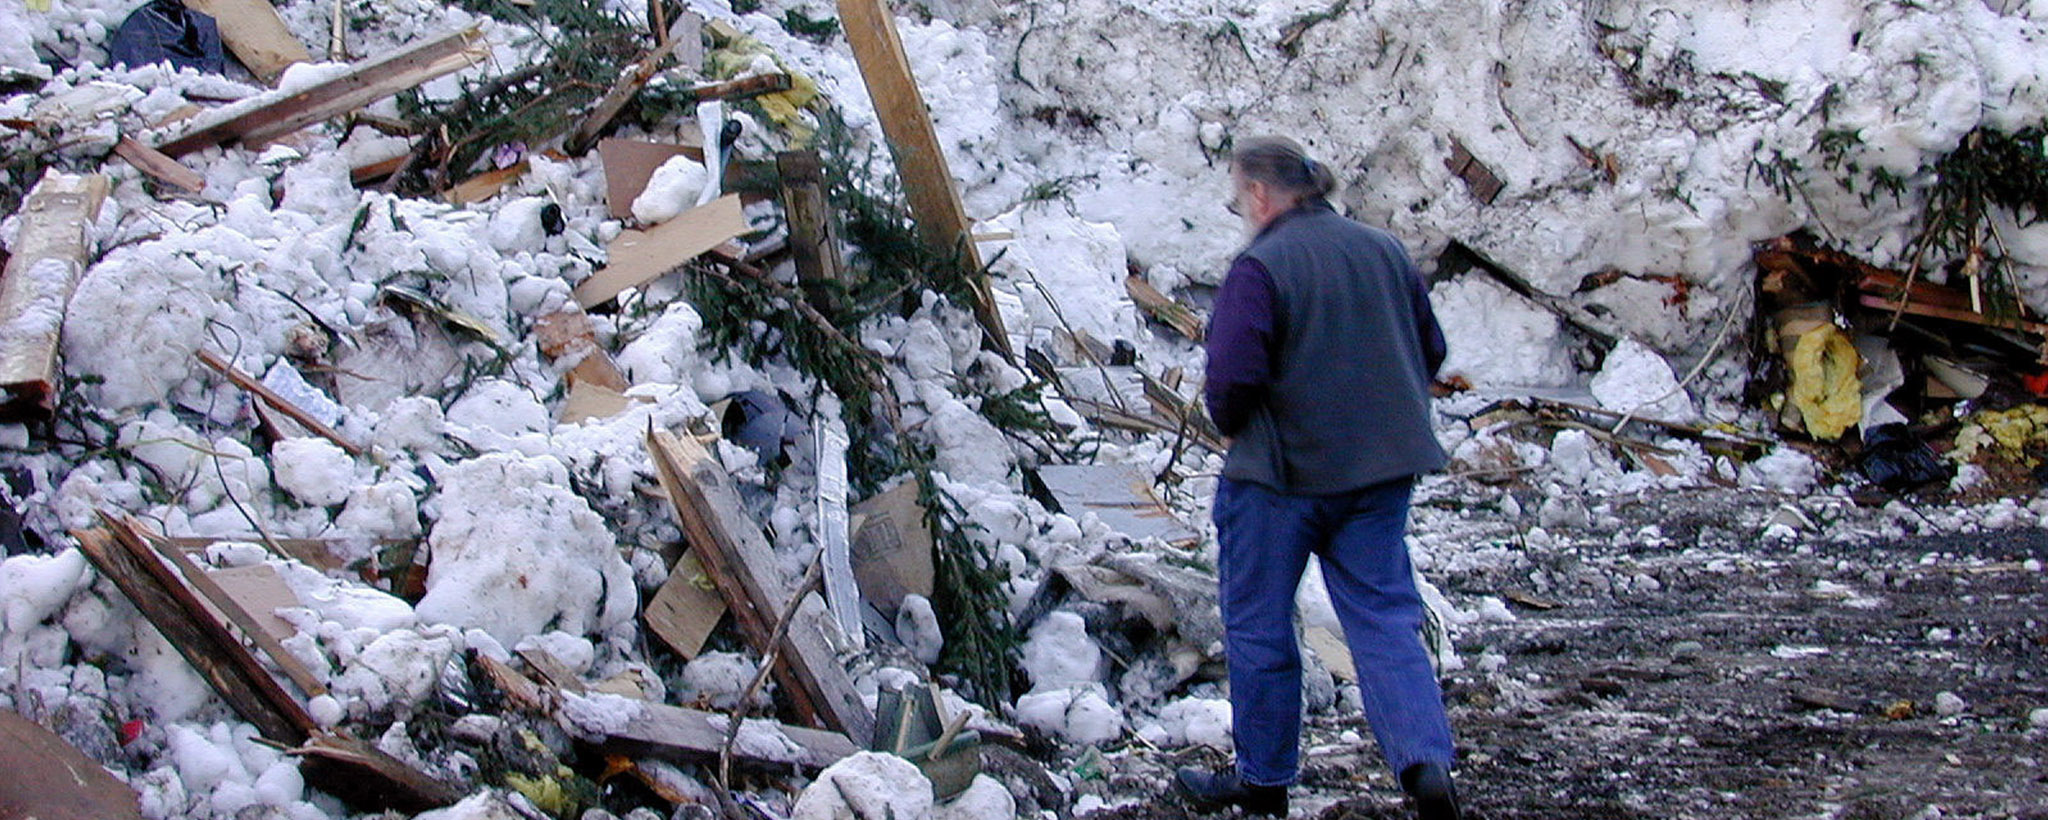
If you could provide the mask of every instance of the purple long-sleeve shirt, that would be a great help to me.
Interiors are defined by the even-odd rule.
[[[1257,260],[1240,256],[1227,273],[1215,302],[1205,344],[1208,361],[1204,395],[1212,419],[1221,433],[1233,437],[1249,420],[1254,410],[1264,401],[1272,378],[1278,348],[1274,313],[1275,291],[1270,272]],[[1433,379],[1447,354],[1447,343],[1427,300],[1427,290],[1420,276],[1410,276],[1415,316],[1429,373]]]

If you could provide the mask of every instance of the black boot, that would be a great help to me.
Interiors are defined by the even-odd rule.
[[[1195,811],[1212,812],[1233,806],[1241,808],[1246,814],[1284,817],[1288,812],[1287,786],[1258,786],[1244,783],[1233,766],[1213,773],[1190,768],[1178,769],[1175,779],[1176,789]]]
[[[1462,817],[1455,789],[1447,767],[1433,763],[1421,763],[1410,766],[1402,772],[1399,779],[1403,790],[1415,799],[1420,820],[1461,820]]]

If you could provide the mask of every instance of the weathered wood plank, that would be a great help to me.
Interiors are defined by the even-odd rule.
[[[55,410],[58,344],[69,299],[90,262],[90,231],[110,185],[103,175],[74,176],[50,170],[32,189],[19,212],[19,226],[13,252],[0,276],[0,419],[46,418]]]
[[[628,288],[637,287],[668,272],[745,231],[747,227],[738,195],[725,195],[705,205],[693,208],[660,225],[646,231],[624,230],[608,247],[608,263],[573,290],[578,305],[588,308],[611,299]]]
[[[782,202],[788,227],[788,243],[799,281],[807,283],[836,282],[841,278],[843,266],[838,239],[834,231],[825,194],[822,160],[816,151],[788,151],[777,154],[776,161],[782,181]]]
[[[1190,340],[1201,342],[1204,338],[1204,328],[1201,322],[1190,309],[1162,293],[1141,276],[1133,274],[1126,278],[1126,290],[1136,304],[1148,315],[1172,328]]]
[[[599,745],[610,751],[688,762],[712,761],[719,756],[731,718],[724,715],[649,702],[627,727]],[[815,772],[859,751],[853,742],[841,733],[780,724],[764,720],[748,720],[744,733],[779,732],[786,743],[743,742],[735,745],[734,758],[754,763],[793,765]]]
[[[259,144],[366,105],[447,74],[477,64],[489,56],[480,28],[470,27],[387,56],[362,63],[346,75],[257,106],[217,122],[201,125],[158,145],[157,150],[174,157],[211,145],[236,140]]]
[[[648,447],[687,538],[723,595],[747,639],[764,655],[770,650],[775,616],[789,604],[793,593],[776,573],[777,560],[758,525],[748,516],[727,472],[697,442],[662,431],[650,431]],[[852,737],[866,737],[871,733],[873,717],[856,692],[815,621],[801,617],[791,624],[774,670],[799,710]]]
[[[295,63],[311,62],[308,48],[293,35],[272,4],[264,0],[184,0],[184,6],[215,18],[223,45],[246,67],[265,84],[275,86],[286,68]]]
[[[203,176],[166,155],[128,136],[123,136],[115,147],[114,152],[140,171],[158,181],[196,194],[203,191],[205,181]]]
[[[1009,359],[1014,357],[987,279],[981,275],[982,259],[971,237],[970,226],[920,90],[914,79],[891,12],[882,0],[838,0],[841,24],[854,53],[896,163],[919,235],[927,246],[940,253],[958,252],[976,291],[975,313],[985,332],[984,344]]]
[[[139,820],[142,816],[136,791],[52,732],[8,710],[0,709],[0,765],[8,774],[0,779],[0,818],[32,818],[36,820]]]

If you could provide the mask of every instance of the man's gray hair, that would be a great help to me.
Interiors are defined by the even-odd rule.
[[[1332,171],[1324,164],[1312,158],[1297,141],[1283,136],[1260,136],[1237,141],[1232,156],[1232,167],[1245,178],[1306,198],[1325,198],[1337,188],[1337,181]]]

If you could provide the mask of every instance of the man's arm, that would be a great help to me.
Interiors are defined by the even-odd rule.
[[[1247,424],[1254,411],[1265,401],[1272,380],[1273,320],[1274,288],[1270,274],[1260,262],[1247,258],[1239,258],[1227,274],[1218,295],[1205,339],[1208,362],[1204,393],[1210,416],[1224,436],[1234,436]]]

